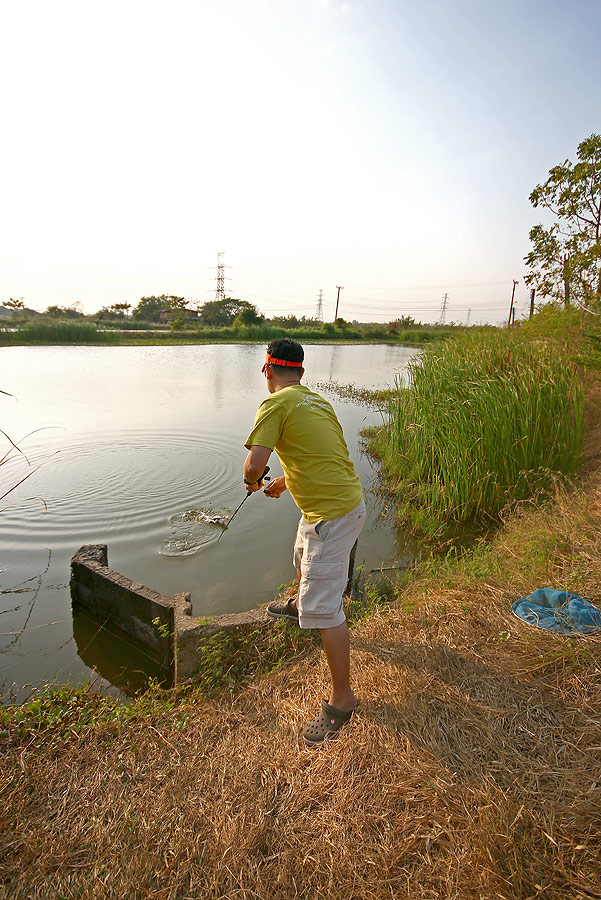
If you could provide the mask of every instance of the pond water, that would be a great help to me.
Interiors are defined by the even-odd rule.
[[[32,686],[44,681],[81,682],[93,677],[94,688],[113,693],[130,692],[151,674],[140,657],[83,617],[73,617],[68,583],[70,558],[83,543],[108,543],[110,567],[167,595],[190,590],[195,616],[247,610],[273,599],[280,585],[293,579],[292,544],[299,513],[288,492],[276,501],[257,494],[250,497],[218,543],[221,529],[204,518],[213,514],[230,514],[244,497],[241,468],[246,452],[243,446],[258,406],[267,393],[261,369],[265,353],[264,345],[199,345],[179,347],[19,347],[0,349],[0,388],[14,396],[0,396],[0,427],[28,457],[14,451],[0,468],[0,495],[30,473],[34,473],[0,503],[0,682],[4,696],[23,701]],[[304,382],[328,396],[340,419],[355,467],[366,492],[368,520],[359,542],[356,563],[373,569],[405,553],[402,538],[395,534],[369,490],[377,474],[357,442],[361,428],[381,421],[381,414],[323,387],[323,383],[353,384],[363,387],[384,387],[403,374],[415,351],[388,345],[306,345]],[[282,473],[275,453],[270,460],[272,477]],[[5,450],[11,446],[0,434]]]

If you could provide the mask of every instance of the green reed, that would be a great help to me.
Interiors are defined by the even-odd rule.
[[[498,331],[466,334],[432,347],[423,357],[410,365],[411,389],[398,388],[391,401],[388,420],[375,439],[376,452],[381,456],[387,477],[394,483],[404,515],[432,532],[443,523],[466,523],[497,516],[507,505],[532,497],[543,489],[559,474],[568,476],[579,467],[583,437],[583,387],[577,369],[556,346],[542,341],[530,342],[520,336]]]
[[[0,344],[65,344],[114,343],[118,338],[116,334],[99,331],[95,325],[87,323],[53,322],[39,322],[33,321],[16,330],[0,332]]]

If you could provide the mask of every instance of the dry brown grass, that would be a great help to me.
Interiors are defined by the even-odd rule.
[[[601,641],[548,635],[520,623],[510,614],[511,601],[538,586],[553,584],[601,597],[601,480],[591,453],[587,481],[579,492],[559,491],[553,508],[527,508],[469,562],[423,575],[402,592],[398,607],[377,613],[352,630],[354,679],[362,700],[359,714],[337,741],[316,752],[300,746],[298,730],[314,713],[328,684],[325,663],[317,650],[232,696],[206,701],[183,695],[173,708],[115,728],[100,721],[77,734],[27,736],[9,743],[2,760],[0,827],[1,896],[9,898],[114,898],[288,900],[295,898],[455,900],[587,900],[601,897]]]
[[[475,596],[456,586],[434,593],[433,585],[420,584],[423,600],[410,615],[399,610],[374,615],[353,634],[355,680],[362,696],[361,711],[350,728],[326,749],[311,752],[299,745],[298,728],[313,714],[328,681],[324,662],[317,654],[224,700],[193,702],[184,698],[176,710],[113,732],[105,723],[66,740],[35,747],[32,738],[8,750],[3,763],[2,866],[6,897],[162,898],[378,898],[580,898],[601,897],[601,647],[592,640],[582,644],[532,631],[507,614],[508,597],[493,583]]]

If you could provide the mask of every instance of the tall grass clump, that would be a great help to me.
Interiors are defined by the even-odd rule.
[[[400,331],[395,337],[401,343],[412,343],[419,344],[443,340],[449,337],[456,335],[456,330],[450,329],[426,329],[412,328]]]
[[[6,332],[1,334],[7,337],[6,343],[23,344],[69,344],[112,343],[116,341],[118,335],[99,331],[95,325],[87,323],[55,322],[30,322],[26,326],[11,333]]]
[[[399,498],[401,518],[435,535],[451,524],[479,523],[497,516],[507,506],[540,493],[558,474],[569,475],[579,467],[583,437],[583,386],[576,366],[568,361],[561,348],[543,341],[531,342],[521,335],[498,332],[468,333],[430,348],[424,356],[410,365],[411,388],[398,388],[391,400],[388,421],[372,440],[372,447],[381,458],[385,473]]]

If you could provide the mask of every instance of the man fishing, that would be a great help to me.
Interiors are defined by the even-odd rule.
[[[308,745],[317,745],[336,734],[351,717],[358,701],[350,685],[349,635],[342,599],[348,576],[350,552],[365,522],[365,506],[361,485],[351,462],[340,424],[329,402],[300,383],[303,373],[304,350],[298,342],[285,338],[270,341],[263,370],[270,396],[259,406],[253,428],[245,444],[248,452],[242,471],[247,492],[261,491],[268,458],[275,449],[285,474],[273,479],[263,493],[276,500],[287,489],[302,513],[294,546],[294,562],[297,572],[297,594],[286,603],[271,603],[267,613],[274,618],[286,618],[298,623],[301,628],[319,629],[331,676],[331,691],[314,720],[303,729],[302,736]]]

